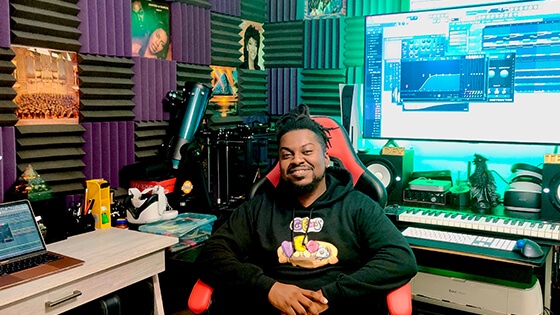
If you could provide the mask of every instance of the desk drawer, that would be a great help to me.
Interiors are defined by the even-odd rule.
[[[0,308],[0,313],[13,314],[57,314],[68,310],[93,300],[164,271],[164,252],[157,252],[151,254],[99,273],[90,275],[70,282],[67,284],[7,306]],[[59,300],[72,295],[76,291],[81,292],[81,295],[70,299],[55,306],[47,308],[45,303]],[[53,276],[64,276],[64,272]]]

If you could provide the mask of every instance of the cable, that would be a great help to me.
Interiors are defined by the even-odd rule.
[[[498,176],[504,183],[508,184],[509,182],[505,179],[498,173],[494,170],[491,170],[490,172]]]

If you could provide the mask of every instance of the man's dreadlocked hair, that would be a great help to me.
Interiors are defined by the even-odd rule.
[[[276,136],[278,143],[282,136],[288,132],[295,130],[307,129],[313,131],[316,135],[322,147],[326,152],[327,147],[330,147],[330,129],[324,127],[311,118],[308,106],[304,104],[300,104],[289,112],[281,117],[276,124]]]

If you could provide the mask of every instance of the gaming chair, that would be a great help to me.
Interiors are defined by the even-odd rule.
[[[388,196],[383,183],[365,167],[354,150],[346,131],[337,121],[330,117],[326,116],[312,116],[312,118],[326,128],[330,130],[330,142],[331,146],[327,149],[328,155],[335,164],[348,170],[352,175],[354,185],[356,189],[362,191],[380,204],[383,209],[387,204]],[[387,303],[390,315],[408,315],[412,314],[412,296],[410,284],[408,283],[392,291],[387,296]],[[198,279],[193,288],[188,301],[189,309],[196,314],[200,314],[206,311],[210,305],[213,288]],[[249,198],[269,189],[274,189],[278,184],[280,180],[280,175],[279,162],[272,169],[272,170],[254,184],[249,193]]]

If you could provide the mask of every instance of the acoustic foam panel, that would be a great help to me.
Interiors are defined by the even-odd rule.
[[[135,162],[134,133],[134,122],[130,121],[114,121],[112,122],[89,122],[81,124],[85,130],[83,137],[85,140],[83,147],[85,153],[83,160],[86,165],[83,172],[87,179],[96,178],[102,178],[108,181],[115,188],[118,184],[118,172],[124,166]]]
[[[249,116],[257,114],[262,114],[268,110],[267,93],[267,72],[263,71],[258,71],[243,69],[239,69],[238,72],[239,94],[238,111],[239,115],[245,116]]]
[[[201,7],[205,9],[210,9],[210,8],[215,5],[211,3],[214,3],[218,1],[206,0],[182,0],[179,2],[187,3],[185,4]],[[233,2],[237,0],[232,0]],[[220,0],[223,1],[225,0]]]
[[[304,50],[304,69],[333,69],[340,68],[342,64],[341,59],[341,39],[342,23],[343,19],[339,18],[331,18],[327,19],[304,20],[304,37],[305,41]]]
[[[10,49],[4,49],[0,48],[0,125],[14,125],[18,119],[14,113],[18,106],[12,101],[16,96],[16,91],[12,88],[16,81],[12,74],[15,69],[15,65],[12,63],[12,59],[15,57],[15,53]]]
[[[300,100],[300,94],[298,86],[299,76],[299,72],[300,70],[292,68],[274,68],[272,69],[266,69],[268,76],[268,93],[269,113],[272,115],[281,115],[288,112],[292,108],[299,104]]]
[[[239,26],[242,21],[240,18],[216,13],[211,13],[211,64],[222,66],[237,67],[241,65],[241,47],[239,34],[240,30]]]
[[[78,54],[78,66],[80,86],[80,121],[124,120],[130,120],[134,118],[134,114],[132,111],[134,107],[132,100],[134,93],[132,90],[134,83],[132,79],[134,74],[132,68],[135,62],[130,59],[121,57],[112,57]]]
[[[297,0],[270,0],[268,8],[269,8],[269,22],[273,23],[280,22],[288,22],[298,20],[303,20],[303,10],[300,9],[297,4]]]
[[[4,202],[4,194],[8,191],[19,175],[15,172],[17,167],[16,160],[15,126],[5,126],[0,128],[0,154],[2,157],[0,163],[2,171],[0,181],[0,202]]]
[[[267,22],[267,10],[268,6],[266,0],[252,0],[250,1],[241,1],[241,17],[243,20],[247,20],[255,22],[263,23]]]
[[[80,20],[77,15],[81,9],[77,6],[77,0],[70,1],[54,0],[37,0],[33,1],[21,0],[10,0],[11,44],[56,49],[68,51],[79,51],[81,45],[78,40],[82,34],[78,28],[80,24]]]
[[[264,46],[263,51],[266,57],[265,64],[265,68],[303,68],[304,40],[303,21],[295,21],[297,22],[275,23],[269,23],[264,25],[266,30],[263,42]]]
[[[134,65],[132,69],[134,74],[133,81],[134,85],[132,89],[134,96],[132,99],[135,105],[133,112],[135,116],[134,120],[139,121],[146,121],[165,120],[169,119],[169,113],[163,109],[163,100],[170,90],[175,90],[177,85],[176,62],[167,60],[133,57]]]
[[[1,19],[0,20],[0,47],[9,48],[10,46],[10,22],[8,18],[3,18]],[[10,14],[9,4],[9,0],[0,0],[0,16],[3,17],[8,17]]]
[[[365,45],[364,41],[365,21],[365,17],[352,17],[344,19],[344,43],[343,47],[344,51],[344,65],[347,67],[363,67],[364,63],[364,57]]]
[[[233,16],[240,16],[241,14],[241,1],[239,0],[210,0],[211,7],[211,11],[213,12],[225,14]]]
[[[135,162],[138,162],[152,158],[157,156],[164,140],[169,123],[165,121],[145,122],[136,122],[134,126],[134,142]]]
[[[340,94],[339,85],[345,82],[345,69],[327,69],[323,70],[301,70],[301,93],[302,102],[309,106],[312,114],[317,115],[323,115],[340,117]]]
[[[111,0],[99,1],[81,0],[76,3],[80,11],[77,16],[81,22],[78,28],[82,35],[79,39],[81,46],[79,52],[89,54],[94,54],[125,57],[130,57],[132,53],[131,44],[131,0]]]
[[[59,125],[30,125],[16,126],[17,167],[19,174],[24,171],[28,165],[32,165],[34,169],[38,172],[51,188],[53,192],[58,194],[73,193],[82,191],[85,178],[82,171],[85,165],[82,160],[85,154],[82,148],[85,142],[82,136],[85,130],[81,125],[75,124]]]
[[[212,80],[211,74],[212,70],[209,66],[197,65],[182,63],[177,62],[176,67],[176,91],[182,91],[185,86],[185,82],[196,83],[204,83],[210,85]]]
[[[194,64],[205,65],[210,65],[211,59],[211,11],[206,7],[198,7],[179,2],[172,2],[170,8],[171,13],[170,18],[171,30],[172,58],[177,61]]]

